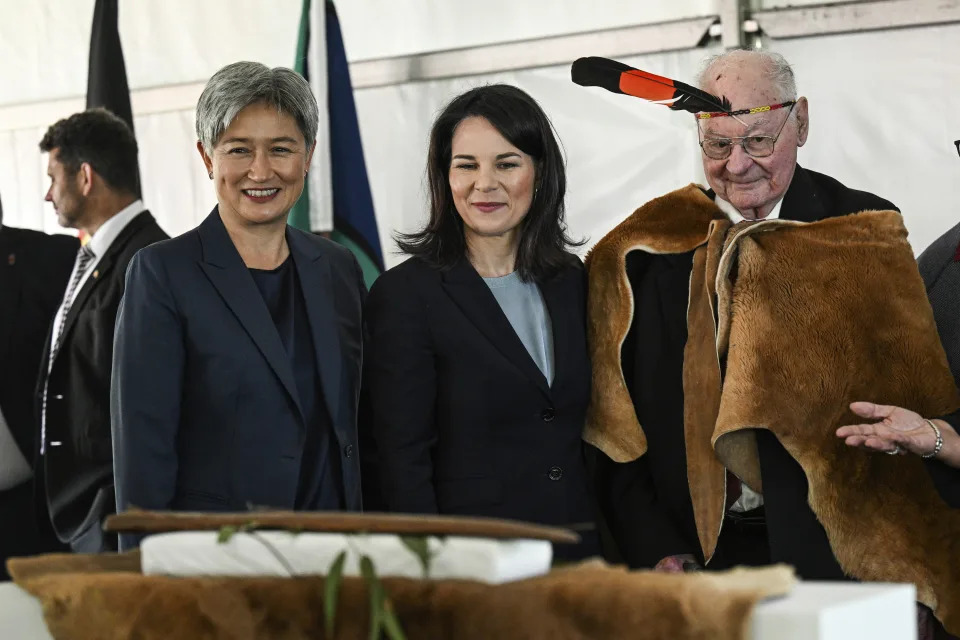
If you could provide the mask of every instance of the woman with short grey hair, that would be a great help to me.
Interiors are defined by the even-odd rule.
[[[245,107],[259,102],[271,105],[293,117],[305,140],[312,146],[315,141],[318,127],[318,108],[316,100],[309,86],[302,76],[290,69],[281,67],[271,69],[262,64],[254,62],[237,62],[224,67],[211,78],[200,97],[196,112],[196,131],[198,139],[206,149],[212,149],[228,126]]]
[[[332,242],[287,226],[287,216],[302,193],[314,150],[318,123],[318,105],[306,81],[293,70],[240,61],[222,68],[210,79],[199,100],[196,115],[197,148],[214,188],[218,204],[196,230],[141,251],[129,265],[126,294],[117,321],[113,370],[112,419],[118,511],[131,507],[188,511],[238,511],[256,505],[285,509],[356,510],[361,509],[356,424],[360,375],[362,274],[351,252]],[[123,547],[135,546],[137,539],[126,539]]]

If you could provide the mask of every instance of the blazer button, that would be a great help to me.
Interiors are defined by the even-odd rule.
[[[59,401],[59,400],[63,400],[64,396],[61,394],[56,394],[53,398]]]
[[[545,422],[551,422],[555,417],[555,412],[553,408],[549,408],[544,410],[541,414],[541,419]]]
[[[352,444],[349,444],[344,447],[343,453],[346,458],[351,458],[353,453],[354,448]]]
[[[548,475],[549,479],[553,481],[557,481],[562,478],[563,472],[561,468],[557,466],[553,466],[549,471]]]

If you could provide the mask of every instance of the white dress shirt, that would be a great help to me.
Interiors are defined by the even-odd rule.
[[[745,218],[732,204],[724,200],[718,196],[715,196],[714,200],[716,204],[727,217],[735,224],[745,221],[753,221],[755,220]],[[781,197],[767,216],[761,220],[770,220],[779,218],[783,198]]]

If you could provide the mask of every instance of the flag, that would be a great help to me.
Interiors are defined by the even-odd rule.
[[[96,0],[90,43],[86,108],[104,107],[125,121],[133,131],[132,111],[124,61],[118,29],[118,0]]]
[[[134,128],[130,97],[118,27],[118,0],[96,0],[92,26],[89,52],[86,109],[103,107],[125,121],[133,132]],[[82,244],[86,244],[89,240],[81,230],[79,236]]]
[[[333,2],[327,0],[322,6],[312,5],[311,0],[303,0],[295,69],[307,79],[317,96],[321,114],[317,145],[304,193],[290,214],[290,224],[305,230],[331,232],[331,238],[351,250],[362,268],[367,286],[384,270],[383,258],[362,147],[353,94],[340,26]],[[314,30],[326,36],[322,43],[310,38]]]

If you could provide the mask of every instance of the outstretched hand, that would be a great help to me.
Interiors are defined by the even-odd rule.
[[[863,402],[854,402],[849,407],[856,415],[873,421],[839,427],[836,433],[837,437],[844,438],[847,445],[888,453],[904,453],[909,452],[919,455],[926,455],[932,452],[936,444],[936,434],[923,417],[912,411],[900,407]]]

